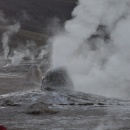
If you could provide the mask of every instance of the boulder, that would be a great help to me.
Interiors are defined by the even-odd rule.
[[[1,105],[2,106],[20,106],[20,104],[17,104],[10,100],[11,99],[6,99],[6,101],[5,99]]]
[[[30,84],[35,85],[41,85],[42,83],[42,73],[38,65],[32,65],[29,70],[26,77],[26,81]]]
[[[31,114],[35,115],[40,114],[56,114],[57,112],[53,110],[50,110],[48,106],[45,104],[41,102],[37,103],[35,103],[30,106],[27,111],[27,114]]]
[[[52,91],[50,90],[60,89],[58,90],[63,89],[72,90],[73,88],[73,83],[66,69],[64,68],[59,68],[57,69],[53,69],[48,71],[43,79],[42,84],[42,85],[41,89],[44,90],[49,90]]]

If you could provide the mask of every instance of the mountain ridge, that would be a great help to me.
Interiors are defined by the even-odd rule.
[[[5,17],[11,21],[19,21],[21,24],[22,29],[33,31],[41,32],[44,31],[40,28],[46,28],[46,27],[50,20],[56,17],[59,19],[60,19],[61,24],[62,24],[67,20],[71,19],[71,13],[75,6],[76,6],[76,1],[78,0],[36,0],[38,1],[32,0],[11,0],[5,0],[0,2],[0,9],[5,15]]]

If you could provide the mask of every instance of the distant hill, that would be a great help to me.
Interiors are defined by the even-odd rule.
[[[75,6],[76,6],[76,1],[78,0],[1,0],[0,3],[0,10],[2,10],[6,17],[10,19],[10,21],[19,20],[22,26],[22,29],[37,32],[42,32],[44,27],[45,29],[47,25],[50,21],[52,19],[55,17],[59,18],[62,25],[66,20],[71,19],[71,13]]]
[[[7,25],[12,25],[16,23],[17,22],[19,22],[21,26],[20,30],[9,38],[9,42],[8,42],[10,49],[9,55],[13,53],[13,51],[19,49],[19,46],[21,50],[22,49],[29,43],[30,45],[31,41],[32,41],[36,43],[36,47],[32,49],[36,50],[36,52],[39,51],[40,47],[46,45],[49,35],[50,37],[51,32],[47,31],[48,26],[51,27],[50,25],[53,23],[51,23],[55,18],[55,20],[59,19],[59,23],[62,25],[63,25],[65,21],[71,19],[71,13],[76,5],[76,1],[78,0],[0,0],[0,13],[1,15],[1,11],[5,16],[3,17],[5,18],[7,22],[5,24],[1,22],[0,25],[0,55],[3,55],[3,49],[2,44],[3,46],[2,39],[3,33],[7,31]]]

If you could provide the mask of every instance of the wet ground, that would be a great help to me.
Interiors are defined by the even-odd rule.
[[[91,96],[91,98],[87,100],[85,105],[78,102],[78,103],[73,104],[72,101],[64,104],[59,103],[61,100],[57,99],[59,102],[55,101],[56,97],[54,95],[53,99],[46,94],[47,92],[42,92],[38,90],[39,91],[22,92],[14,93],[0,96],[0,124],[5,125],[8,129],[9,130],[35,130],[33,129],[42,130],[130,130],[130,102],[128,101],[119,100],[115,99],[108,99],[102,98],[99,96],[95,97]],[[39,99],[44,102],[45,101],[49,103],[48,105],[50,109],[57,112],[58,113],[52,114],[38,114],[30,115],[32,114],[27,114],[27,111],[30,105],[39,101]],[[16,105],[2,105],[3,102],[8,99],[12,101]],[[90,102],[96,101],[97,98],[97,103],[92,104],[90,104]],[[97,104],[103,100],[103,99],[105,99],[103,104]],[[48,96],[49,100],[46,100],[47,96]],[[52,92],[52,96],[53,94],[57,92]],[[42,95],[46,95],[45,97]],[[48,101],[52,100],[52,102]],[[87,102],[89,102],[89,103],[88,105]],[[61,98],[60,95],[59,98]],[[63,102],[63,97],[62,99]]]
[[[27,84],[25,76],[27,74],[13,73],[1,73],[0,78],[0,124],[6,126],[10,130],[130,130],[130,101],[121,100],[113,98],[107,98],[102,96],[98,96],[90,94],[81,93],[73,91],[41,91],[39,87]],[[43,114],[27,114],[28,107],[32,104],[36,103],[39,102],[43,102],[48,105],[49,109],[58,112],[54,114],[41,113]],[[1,105],[7,100],[13,101],[13,105],[9,104]]]
[[[4,125],[10,130],[35,130],[33,129],[42,130],[94,130],[129,130],[130,128],[130,123],[129,125],[130,117],[130,112],[129,107],[123,108],[125,107],[114,107],[110,108],[106,107],[74,107],[76,106],[70,107],[59,107],[59,106],[55,108],[59,111],[59,113],[54,115],[29,115],[25,114],[25,110],[27,106],[17,108],[11,107],[6,108],[2,107],[1,106],[0,118],[1,116],[0,123]]]

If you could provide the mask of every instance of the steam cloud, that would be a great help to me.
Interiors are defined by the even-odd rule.
[[[4,58],[7,59],[8,58],[9,50],[9,41],[11,36],[19,31],[20,27],[20,24],[18,23],[15,24],[8,27],[6,32],[3,33],[2,38],[3,47],[4,53]]]
[[[52,67],[55,68],[62,66],[67,67],[71,75],[74,82],[75,89],[79,91],[87,92],[109,96],[116,96],[121,97],[128,96],[130,91],[130,35],[129,37],[130,31],[130,0],[97,0],[99,1],[93,0],[79,0],[77,7],[74,10],[72,14],[74,19],[66,22],[65,27],[65,31],[56,36],[52,38],[53,49],[52,60]]]
[[[16,24],[12,25],[10,25],[10,22],[3,13],[4,12],[0,11],[0,26],[1,24],[0,28],[1,28],[6,31],[2,34],[2,38],[1,38],[3,50],[4,57],[2,56],[1,55],[0,59],[10,59],[11,61],[11,63],[5,65],[6,68],[9,65],[18,65],[24,60],[28,60],[32,62],[33,63],[35,59],[42,60],[44,59],[44,56],[46,56],[48,52],[46,51],[46,47],[43,46],[39,47],[37,46],[35,42],[31,40],[27,40],[25,45],[22,43],[20,41],[17,47],[18,48],[9,48],[9,44],[13,35],[17,33],[20,29],[20,23],[17,22]],[[25,19],[29,18],[28,17],[25,11],[23,13],[23,18]]]
[[[34,62],[35,56],[36,54],[34,53],[37,53],[37,49],[33,49],[36,48],[37,48],[36,45],[37,44],[33,41],[28,41],[27,40],[26,45],[21,44],[13,51],[13,55],[11,56],[9,56],[9,58],[11,61],[11,65],[19,65],[23,59],[28,60],[32,62]]]

